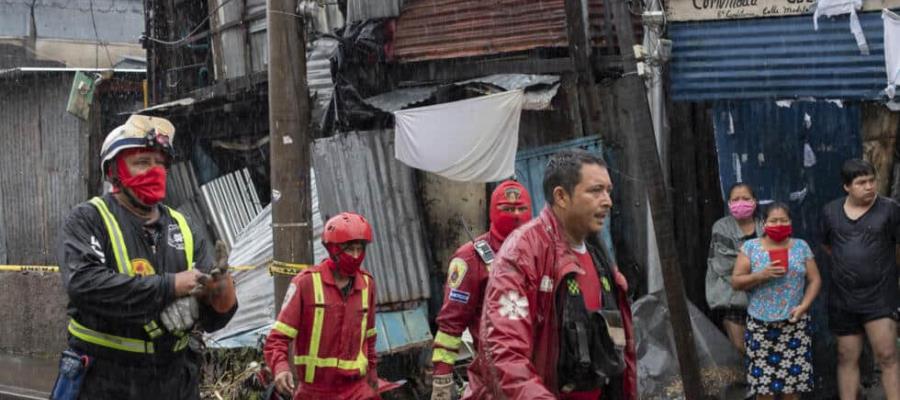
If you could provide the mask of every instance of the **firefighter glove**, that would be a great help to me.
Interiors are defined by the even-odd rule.
[[[160,316],[161,321],[169,332],[185,332],[191,330],[199,318],[199,305],[196,299],[191,296],[187,296],[178,299],[165,308],[162,312]]]
[[[455,388],[455,385],[453,381],[452,374],[447,374],[445,375],[437,375],[433,376],[433,384],[431,400],[452,400],[452,394]]]

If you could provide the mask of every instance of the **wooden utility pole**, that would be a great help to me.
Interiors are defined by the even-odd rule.
[[[575,88],[577,94],[579,113],[581,117],[581,126],[583,130],[583,137],[597,134],[595,120],[600,107],[594,92],[595,86],[590,58],[592,49],[590,39],[588,13],[586,0],[565,0],[565,8],[567,20],[567,31],[569,47],[569,56],[574,66]]]
[[[310,114],[308,89],[306,79],[306,52],[303,17],[296,17],[296,0],[267,0],[268,42],[268,92],[272,202],[273,264],[278,270],[298,272],[312,260],[311,234],[310,163]],[[276,314],[280,311],[283,299],[291,278],[290,274],[276,273],[274,287]]]
[[[634,35],[631,13],[625,0],[611,0],[605,11],[612,13],[620,53],[622,57],[623,75],[614,85],[615,112],[623,130],[619,138],[624,148],[624,157],[639,160],[637,171],[625,171],[631,176],[638,177],[646,186],[659,255],[669,313],[682,380],[685,400],[698,400],[702,398],[703,392],[694,338],[674,236],[673,212],[669,187],[666,183],[653,125],[644,82],[637,74],[636,60],[633,53]]]

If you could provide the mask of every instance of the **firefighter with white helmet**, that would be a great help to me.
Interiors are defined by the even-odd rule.
[[[134,115],[110,133],[101,148],[101,170],[112,187],[111,192],[82,203],[73,208],[63,225],[58,253],[61,275],[69,298],[68,349],[63,352],[59,375],[51,399],[199,399],[199,369],[197,357],[189,346],[195,326],[208,332],[224,327],[237,309],[233,280],[225,267],[225,259],[214,261],[211,247],[198,229],[194,229],[185,216],[162,203],[165,197],[167,169],[173,159],[174,125],[164,118]]]

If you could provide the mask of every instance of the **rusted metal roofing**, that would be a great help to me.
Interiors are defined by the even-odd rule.
[[[404,7],[398,20],[394,41],[394,55],[402,62],[479,56],[528,50],[537,48],[568,47],[564,0],[410,0]],[[602,0],[589,0],[589,12],[592,42],[594,47],[606,47],[604,8]],[[640,25],[636,25],[636,32],[640,32]]]

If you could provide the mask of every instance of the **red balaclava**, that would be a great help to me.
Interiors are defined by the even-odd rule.
[[[328,252],[337,270],[346,276],[354,276],[359,272],[362,263],[365,257],[365,251],[364,249],[358,257],[354,257],[342,250],[340,244],[330,243],[325,245]]]
[[[498,185],[492,194],[490,204],[490,211],[489,215],[491,223],[490,231],[493,238],[498,241],[503,242],[509,234],[518,227],[531,219],[531,214],[532,208],[530,196],[527,190],[519,183],[513,180],[507,180]],[[499,205],[508,205],[516,207],[527,207],[526,211],[519,214],[515,214],[498,210]]]
[[[130,189],[136,198],[145,205],[152,206],[156,205],[164,199],[166,194],[166,182],[167,172],[165,168],[158,166],[154,167],[143,173],[135,176],[132,176],[125,162],[125,157],[146,152],[155,152],[156,150],[145,148],[124,149],[116,158],[116,165],[119,181],[123,187]],[[113,192],[117,192],[119,188],[114,186]],[[110,168],[110,176],[113,172]]]

